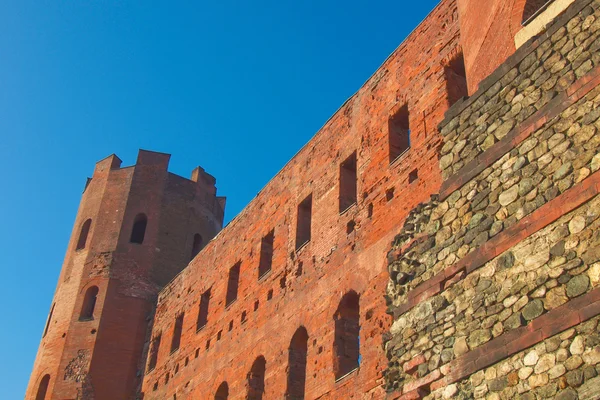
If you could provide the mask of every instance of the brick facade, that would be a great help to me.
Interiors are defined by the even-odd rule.
[[[598,307],[597,270],[589,261],[595,244],[595,213],[600,177],[595,125],[599,77],[596,16],[599,0],[578,0],[543,34],[515,52],[513,23],[532,5],[523,0],[487,1],[488,12],[470,0],[443,0],[358,91],[328,121],[227,227],[221,229],[225,199],[216,195],[215,180],[198,167],[190,180],[168,173],[168,155],[141,151],[135,166],[123,169],[115,155],[101,161],[86,187],[26,396],[30,399],[367,399],[472,396],[485,390],[506,396],[532,388],[512,372],[528,357],[528,347],[546,345],[537,355],[554,369],[559,358],[556,335],[573,347],[583,341],[581,374],[591,375],[571,390],[590,390],[597,351],[591,345]],[[543,247],[564,247],[561,255],[536,251]],[[515,289],[511,285],[526,271],[528,280]],[[490,367],[499,369],[493,377],[479,372]],[[561,275],[547,270],[562,265]],[[510,371],[502,362],[514,359]]]

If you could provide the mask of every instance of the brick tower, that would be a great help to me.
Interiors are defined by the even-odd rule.
[[[148,326],[159,290],[184,268],[200,249],[222,229],[225,198],[216,196],[215,179],[199,167],[193,171],[191,181],[167,171],[170,155],[140,150],[135,166],[120,169],[121,161],[115,154],[97,163],[93,176],[88,182],[84,191],[61,273],[26,394],[26,400],[69,399],[134,399],[137,386],[141,383],[140,364],[145,349]]]

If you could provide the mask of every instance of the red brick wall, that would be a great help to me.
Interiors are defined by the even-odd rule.
[[[55,305],[47,334],[41,341],[25,399],[34,399],[41,377],[48,373],[51,377],[46,399],[69,399],[82,398],[113,399],[133,398],[140,381],[138,373],[148,327],[148,317],[153,311],[159,289],[186,265],[190,258],[193,235],[199,232],[208,240],[220,230],[223,212],[215,195],[215,188],[203,182],[199,183],[170,174],[167,170],[169,155],[140,151],[136,166],[120,169],[120,160],[112,156],[98,163],[92,179],[84,192],[56,292],[53,301]],[[95,284],[99,289],[93,320],[79,321],[85,291]],[[138,213],[145,213],[149,219],[143,244],[129,243],[133,220]],[[81,226],[89,217],[93,220],[85,249],[75,250]]]
[[[438,190],[441,181],[437,160],[440,141],[436,128],[448,106],[443,66],[460,48],[458,18],[455,1],[443,1],[352,98],[348,100],[314,137],[259,194],[193,261],[188,268],[161,292],[151,336],[163,334],[156,369],[145,372],[143,390],[145,399],[188,398],[211,399],[222,382],[228,381],[230,399],[243,398],[247,392],[247,376],[255,360],[262,355],[266,359],[265,398],[282,398],[285,392],[289,342],[299,326],[305,327],[309,335],[305,398],[381,398],[382,371],[386,365],[381,336],[389,327],[383,296],[387,278],[384,262],[386,250],[409,210]],[[333,364],[334,316],[342,296],[352,289],[360,295],[360,369],[335,383]],[[406,103],[410,111],[411,150],[390,165],[388,153],[388,119]],[[339,165],[357,150],[358,203],[339,215]],[[312,193],[312,233],[310,242],[296,252],[296,215],[298,204]],[[275,235],[272,271],[259,281],[260,240],[274,228]],[[229,269],[241,261],[241,275],[237,300],[225,309],[225,301]],[[200,297],[209,287],[212,293],[207,325],[197,333],[196,326]],[[175,319],[181,312],[185,314],[180,348],[170,355],[170,347]],[[409,185],[409,172],[418,169],[418,179]],[[348,234],[347,227],[350,220],[355,222],[354,230]],[[393,191],[393,199],[385,195]],[[369,217],[370,204],[374,213]]]

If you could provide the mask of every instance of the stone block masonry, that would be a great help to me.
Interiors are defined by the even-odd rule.
[[[503,64],[470,99],[450,110],[440,128],[444,136],[440,164],[444,180],[438,196],[412,210],[388,255],[389,280],[387,290],[388,311],[395,319],[384,341],[389,364],[385,374],[388,399],[486,398],[490,399],[535,398],[590,399],[600,398],[598,322],[600,311],[600,195],[600,73],[598,53],[600,38],[600,1],[576,1],[542,36],[534,39]]]

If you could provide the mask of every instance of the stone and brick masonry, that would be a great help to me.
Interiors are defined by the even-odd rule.
[[[198,167],[190,180],[167,173],[168,155],[142,151],[134,167],[122,168],[116,155],[99,162],[85,191],[25,398],[29,399],[201,399],[356,399],[520,398],[600,399],[600,154],[600,0],[556,1],[569,6],[535,38],[516,50],[514,37],[525,14],[544,11],[544,1],[514,0],[443,0],[372,76],[227,227],[221,229],[225,199],[216,195],[215,179]]]
[[[600,328],[597,316],[600,312],[600,136],[600,1],[575,2],[546,32],[515,53],[462,104],[456,104],[439,127],[444,139],[440,162],[443,179],[440,194],[413,210],[388,255],[390,278],[387,289],[388,310],[395,320],[384,341],[389,363],[385,374],[388,398],[578,399],[600,399]]]

